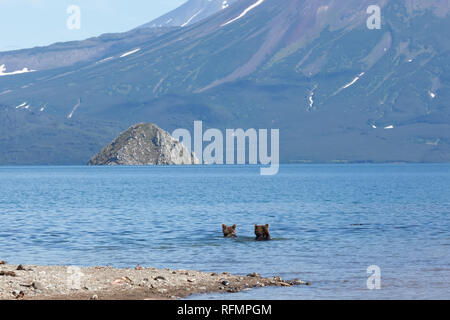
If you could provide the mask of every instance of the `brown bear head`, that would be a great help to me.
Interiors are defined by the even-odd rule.
[[[224,224],[222,224],[222,226],[224,237],[231,238],[237,237],[236,236],[236,229],[237,227],[235,223],[233,226],[227,226]]]
[[[271,237],[269,231],[269,224],[263,225],[256,225],[255,223],[255,230],[256,240],[271,240]]]

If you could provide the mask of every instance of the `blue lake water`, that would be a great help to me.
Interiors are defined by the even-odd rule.
[[[205,295],[192,298],[253,299],[403,299],[409,298],[450,299],[450,165],[393,165],[282,165],[279,174],[273,177],[261,176],[257,166],[127,167],[0,167],[0,259],[16,264],[25,264],[133,267],[139,264],[143,266],[247,274],[255,271],[265,276],[279,275],[287,279],[298,278],[312,282],[311,287],[266,288],[225,295]],[[367,290],[367,268],[372,264],[381,268],[381,290]],[[253,242],[254,223],[261,224],[269,223],[273,242]],[[238,239],[223,239],[221,232],[221,223],[238,225]]]

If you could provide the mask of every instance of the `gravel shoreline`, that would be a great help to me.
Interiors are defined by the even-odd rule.
[[[255,272],[246,276],[234,275],[225,272],[220,274],[195,271],[148,268],[138,266],[133,269],[118,269],[107,266],[89,267],[82,268],[62,266],[36,266],[10,265],[0,260],[0,300],[155,300],[178,299],[195,294],[219,292],[232,293],[255,288],[271,286],[282,286],[287,287],[299,285],[309,285],[310,283],[299,280],[284,280],[279,277],[264,278]]]

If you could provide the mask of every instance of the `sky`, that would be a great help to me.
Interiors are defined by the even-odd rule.
[[[80,40],[106,33],[127,31],[148,22],[181,5],[187,0],[0,0],[0,51],[6,51],[48,45],[57,42]]]

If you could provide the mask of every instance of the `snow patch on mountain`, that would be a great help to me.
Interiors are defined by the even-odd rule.
[[[223,27],[236,21],[242,18],[249,12],[255,8],[260,5],[265,1],[263,0],[258,0],[257,2],[247,8],[237,17],[221,25],[221,27]]]
[[[104,59],[103,59],[97,62],[97,64],[106,62],[111,60],[115,57],[109,57]]]
[[[309,111],[313,109],[314,107],[314,101],[315,103],[314,98],[316,88],[317,90],[317,85],[315,85],[313,89],[310,92],[308,99],[309,103],[309,108],[308,106],[307,111]]]
[[[329,6],[325,5],[324,6],[320,6],[317,10],[317,14],[319,15],[319,14],[327,12],[329,8]]]
[[[5,64],[1,65],[0,66],[0,76],[7,76],[26,73],[33,72],[37,71],[36,70],[32,70],[27,68],[26,67],[21,70],[19,70],[11,72],[6,72],[6,68]]]
[[[204,10],[202,9],[199,11],[187,20],[186,22],[181,25],[181,27],[185,27],[186,26],[197,16]]]
[[[74,107],[71,112],[67,117],[67,119],[71,119],[73,116],[75,112],[81,104],[81,99],[79,99],[77,104]]]
[[[342,91],[348,88],[356,83],[365,73],[364,71],[357,76],[350,82],[346,84],[342,87],[337,90],[333,95],[334,96],[338,94]]]
[[[138,48],[136,49],[135,49],[131,51],[125,53],[120,56],[120,58],[123,58],[127,56],[131,55],[140,51],[142,49]]]
[[[3,95],[13,92],[14,91],[7,89],[9,90],[6,90],[0,93],[0,96]]]
[[[17,109],[24,107],[27,105],[27,102],[25,102],[15,107]]]
[[[366,73],[362,72],[349,83],[342,87],[341,89],[345,89],[351,86],[357,82],[357,81]]]

